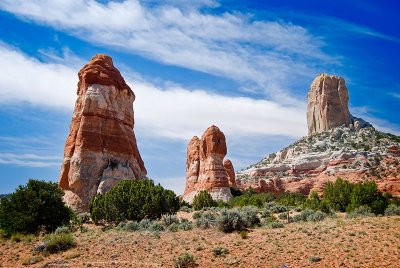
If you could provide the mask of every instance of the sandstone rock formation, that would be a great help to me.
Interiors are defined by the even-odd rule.
[[[224,166],[227,172],[229,181],[229,186],[232,187],[236,187],[235,177],[235,173],[234,168],[232,163],[229,159],[225,159],[223,163]]]
[[[98,193],[103,194],[123,179],[140,179],[146,177],[147,172],[137,146],[135,135],[133,131],[134,121],[133,103],[135,99],[134,93],[126,83],[120,73],[113,65],[112,59],[106,55],[97,55],[78,72],[79,79],[77,93],[78,97],[76,103],[70,127],[70,131],[65,144],[64,155],[59,182],[59,187],[65,191],[65,202],[76,211],[86,211],[91,198]]]
[[[334,181],[339,177],[355,183],[367,180],[375,180],[380,190],[390,193],[394,196],[400,197],[400,154],[398,150],[400,138],[380,132],[371,127],[362,128],[358,131],[345,127],[339,127],[330,131],[303,138],[284,149],[263,159],[263,160],[236,174],[236,184],[239,189],[246,189],[251,188],[258,192],[272,192],[279,193],[285,191],[301,192],[306,195],[313,189],[322,194],[325,184],[329,181]]]
[[[207,190],[215,200],[227,200],[232,196],[230,191],[228,174],[226,169],[223,164],[223,160],[227,152],[225,137],[218,127],[213,125],[206,130],[200,139],[196,136],[192,138],[188,145],[187,151],[186,182],[186,186],[183,198],[185,201],[191,203],[198,192],[202,190]]]
[[[285,191],[293,191],[307,194],[313,189],[321,193],[326,182],[335,180],[339,177],[354,182],[369,180],[375,180],[382,191],[390,192],[393,196],[400,196],[400,137],[377,131],[372,125],[360,118],[355,117],[350,114],[348,108],[349,95],[343,78],[321,74],[314,80],[308,93],[308,103],[307,120],[309,132],[309,136],[303,138],[276,153],[270,155],[259,162],[236,174],[236,184],[239,189],[253,188],[255,191],[262,192],[272,191],[277,193]]]
[[[349,94],[344,79],[340,77],[327,75],[328,74],[321,74],[315,78],[311,85],[308,95],[308,104],[307,115],[308,131],[309,135],[338,127],[343,125],[348,126],[352,123],[351,116],[348,107]]]

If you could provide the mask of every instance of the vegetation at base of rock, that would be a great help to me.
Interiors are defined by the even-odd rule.
[[[359,207],[358,207],[351,212],[346,215],[346,217],[350,219],[354,218],[367,217],[374,217],[375,215],[372,211],[370,207],[368,206],[361,206]]]
[[[172,214],[179,210],[179,200],[173,191],[164,189],[161,185],[154,185],[154,181],[146,179],[147,180],[127,180],[119,182],[119,183],[104,195],[98,195],[93,198],[89,207],[91,218],[96,223],[103,221],[111,223],[117,223],[128,220],[138,221],[146,218],[154,220],[159,218],[164,214]]]
[[[76,243],[74,238],[72,234],[70,233],[53,233],[55,234],[50,234],[45,236],[44,238],[45,250],[46,251],[50,253],[55,253],[69,249],[76,246]]]
[[[213,207],[217,205],[216,201],[213,200],[212,197],[208,191],[204,190],[203,190],[196,194],[196,195],[193,200],[192,206],[195,211],[200,210],[203,208],[209,207]]]
[[[340,178],[339,178],[334,182],[328,182],[325,186],[324,192],[323,193],[323,197],[331,208],[337,211],[345,212],[347,208],[351,201],[351,196],[354,186],[354,184]]]
[[[388,201],[383,194],[379,191],[375,182],[371,181],[367,181],[367,182],[355,184],[352,192],[351,197],[350,203],[346,211],[352,212],[356,208],[365,205],[371,208],[372,213],[377,214],[383,214],[388,205]]]
[[[177,257],[174,258],[173,261],[174,268],[188,268],[195,267],[196,265],[194,256],[188,252],[185,252],[183,253]]]
[[[68,224],[72,216],[71,210],[66,207],[62,199],[64,193],[58,188],[56,183],[34,180],[29,180],[26,186],[19,186],[15,192],[11,194],[7,198],[3,198],[0,204],[0,227],[6,236],[10,235],[17,232],[26,233],[36,233],[42,229],[48,232],[54,231],[59,226]]]
[[[357,207],[364,206],[370,207],[372,212],[376,214],[383,214],[385,210],[389,203],[388,197],[378,190],[376,183],[372,181],[368,181],[360,183],[353,184],[345,180],[339,178],[334,182],[328,182],[324,190],[323,197],[322,201],[326,203],[332,209],[344,212],[345,211],[350,212],[354,211]]]
[[[385,211],[385,216],[400,216],[400,207],[395,205],[396,204],[392,204],[388,206]]]
[[[235,207],[252,206],[261,207],[267,202],[274,200],[275,198],[274,194],[270,193],[263,193],[257,194],[252,188],[249,189],[245,191],[240,195],[239,196],[237,192],[234,194],[238,195],[233,197],[227,202],[227,206],[231,208]]]

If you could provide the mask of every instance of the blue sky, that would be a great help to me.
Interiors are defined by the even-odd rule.
[[[306,94],[311,83],[317,74],[325,72],[345,77],[350,93],[350,110],[353,115],[366,119],[383,131],[400,135],[400,84],[399,80],[400,44],[400,4],[396,1],[254,1],[174,0],[165,2],[149,0],[144,1],[44,0],[1,0],[0,8],[0,193],[8,193],[31,178],[57,181],[65,142],[76,97],[77,71],[96,53],[108,53],[137,96],[135,103],[135,135],[150,178],[181,194],[185,184],[186,144],[194,134],[200,136],[209,125],[216,124],[226,134],[229,156],[237,171],[290,143],[306,134]]]

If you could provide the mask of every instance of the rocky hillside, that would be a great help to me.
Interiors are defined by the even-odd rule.
[[[279,192],[287,190],[300,192],[307,194],[313,189],[321,192],[326,182],[341,177],[356,182],[371,179],[376,181],[381,190],[389,192],[400,197],[400,137],[378,131],[370,124],[363,120],[350,115],[350,124],[346,120],[340,127],[328,127],[330,126],[340,124],[335,117],[333,122],[329,116],[322,116],[318,120],[324,122],[324,128],[315,130],[315,120],[307,120],[313,124],[312,133],[276,153],[271,154],[260,161],[241,171],[236,174],[236,183],[238,188],[245,189],[250,187],[260,192],[270,191]],[[318,82],[314,81],[309,93],[308,114],[310,116],[310,110],[315,111],[323,108],[313,106],[313,103],[324,103],[325,107],[323,111],[318,110],[317,115],[326,114],[326,110],[335,110],[335,102],[344,105],[336,100],[332,102],[328,96],[336,96],[332,94],[324,94],[324,91],[332,91],[332,83]],[[346,89],[344,82],[336,83],[340,90]],[[333,77],[324,75],[316,78],[324,81]],[[315,101],[315,94],[311,92],[316,90],[320,96],[320,100]],[[315,88],[315,84],[319,84],[321,88]],[[341,77],[338,81],[345,81]],[[310,95],[314,97],[310,101]]]

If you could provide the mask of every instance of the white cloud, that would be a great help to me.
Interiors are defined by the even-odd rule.
[[[76,88],[76,71],[69,67],[62,64],[52,63],[45,63],[41,62],[36,59],[27,56],[17,50],[0,43],[0,66],[3,66],[0,75],[0,102],[4,104],[15,102],[28,102],[32,104],[44,105],[55,108],[66,108],[71,109],[75,100],[74,88]]]
[[[390,92],[387,94],[395,98],[400,99],[400,93],[392,92]]]
[[[258,21],[250,14],[232,13],[212,14],[201,10],[203,6],[211,7],[219,5],[214,1],[198,1],[190,8],[179,0],[164,4],[148,5],[135,0],[129,0],[121,2],[110,2],[103,4],[93,0],[60,1],[44,0],[2,0],[0,4],[0,8],[21,17],[65,31],[70,34],[98,45],[120,49],[142,55],[163,63],[176,65],[255,84],[272,98],[277,100],[298,103],[283,89],[290,84],[298,84],[299,76],[309,78],[317,72],[312,69],[317,65],[335,61],[321,51],[322,41],[308,32],[305,28],[280,21]]]
[[[272,101],[254,99],[242,97],[231,97],[209,93],[203,90],[197,90],[191,91],[179,86],[171,86],[163,88],[158,88],[152,84],[141,80],[131,82],[127,79],[134,90],[137,97],[134,105],[135,111],[136,128],[140,128],[147,135],[186,140],[190,139],[193,135],[199,135],[209,126],[213,124],[217,125],[227,134],[243,135],[247,136],[256,135],[282,135],[296,137],[304,135],[306,131],[304,106],[284,106]],[[7,66],[0,74],[0,103],[4,104],[12,102],[27,102],[35,105],[72,110],[76,98],[77,70],[69,66],[53,63],[41,62],[14,49],[0,44],[0,66]],[[137,77],[133,72],[128,77]]]
[[[33,154],[29,154],[23,153],[24,154],[10,153],[0,152],[0,164],[13,165],[28,167],[41,167],[60,166],[61,160],[61,156],[50,156]]]

